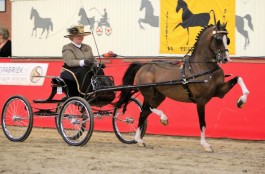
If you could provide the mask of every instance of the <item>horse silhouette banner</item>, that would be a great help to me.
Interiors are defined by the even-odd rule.
[[[231,39],[231,43],[229,46],[230,54],[235,54],[235,0],[224,0],[220,1],[204,0],[179,0],[175,1],[161,1],[160,8],[160,48],[160,53],[165,54],[187,54],[195,43],[197,34],[201,31],[202,28],[210,24],[215,24],[215,18],[226,24],[227,21],[227,28],[229,31],[229,38]]]

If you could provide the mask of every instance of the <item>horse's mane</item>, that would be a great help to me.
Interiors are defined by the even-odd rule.
[[[209,28],[215,25],[211,24],[209,25],[208,25],[201,29],[201,31],[197,34],[196,38],[195,43],[191,49],[192,53],[191,51],[191,56],[195,53],[198,45],[198,41],[199,41],[203,32]],[[217,29],[225,31],[227,31],[226,28],[226,24],[222,24],[219,26],[217,26]]]
[[[191,49],[192,53],[191,52],[191,56],[195,53],[198,45],[198,41],[199,41],[203,32],[209,28],[213,26],[215,26],[211,24],[209,25],[208,25],[201,29],[201,31],[197,34],[196,38],[195,43]]]

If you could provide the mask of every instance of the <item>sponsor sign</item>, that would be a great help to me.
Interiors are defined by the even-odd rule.
[[[14,85],[33,86],[42,86],[44,82],[44,80],[43,76],[45,76],[47,72],[48,67],[48,63],[0,63],[0,85]]]

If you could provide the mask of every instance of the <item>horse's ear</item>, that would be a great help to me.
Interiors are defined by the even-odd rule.
[[[223,25],[225,29],[227,25],[227,22],[226,21]]]
[[[216,25],[218,29],[221,27],[220,21],[219,19]]]

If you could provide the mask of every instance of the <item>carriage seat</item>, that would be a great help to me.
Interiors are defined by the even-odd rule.
[[[51,81],[51,85],[54,87],[66,87],[67,86],[64,80],[60,77],[53,77]]]
[[[55,98],[53,97],[57,94],[61,94],[63,93],[67,95],[67,88],[66,88],[67,86],[65,82],[62,78],[58,77],[53,77],[51,81],[51,84],[52,90],[48,98],[46,99],[34,99],[33,102],[36,103],[57,103],[62,101],[60,100],[53,99]]]

